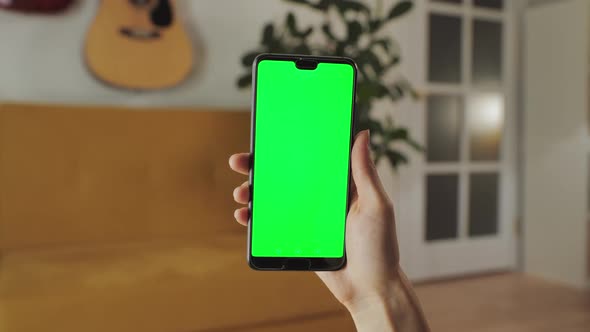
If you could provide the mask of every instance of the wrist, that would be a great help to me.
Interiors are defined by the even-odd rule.
[[[404,274],[399,267],[391,270],[387,277],[380,280],[374,280],[363,285],[363,287],[354,291],[352,296],[342,303],[353,316],[357,311],[361,311],[368,307],[382,305],[394,306],[396,297],[397,298],[403,293],[403,289],[405,286],[402,280]]]
[[[355,304],[348,308],[358,332],[367,331],[396,331],[395,322],[396,318],[394,312],[396,311],[391,302],[391,298],[379,295],[367,297],[354,303]]]
[[[395,277],[389,279],[381,289],[376,289],[365,293],[345,304],[353,319],[359,331],[394,331],[405,326],[412,326],[415,319],[416,313],[411,287],[408,280],[402,272],[398,270]]]

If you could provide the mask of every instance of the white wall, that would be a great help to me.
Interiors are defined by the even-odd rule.
[[[127,92],[108,87],[93,79],[86,69],[82,60],[82,51],[86,31],[91,22],[99,4],[98,0],[79,0],[77,5],[66,13],[57,16],[25,15],[0,10],[0,100],[9,101],[103,104],[183,106],[196,105],[249,108],[250,95],[248,90],[238,91],[234,81],[244,71],[239,60],[243,53],[258,45],[262,26],[266,21],[283,19],[284,14],[289,7],[281,0],[254,0],[242,1],[222,0],[178,1],[179,7],[196,44],[203,44],[204,54],[199,54],[202,69],[183,84],[169,91],[157,92]],[[298,10],[305,15],[298,15],[304,22],[318,20],[319,16]],[[396,31],[402,36],[409,31]]]
[[[280,18],[285,6],[281,1],[265,0],[233,1],[229,0],[179,1],[184,17],[196,43],[201,39],[205,52],[200,75],[194,75],[184,84],[170,91],[145,93],[133,93],[117,90],[99,83],[89,75],[82,60],[82,51],[86,30],[91,23],[100,1],[95,0],[79,0],[77,5],[66,13],[55,16],[25,15],[0,10],[0,100],[20,101],[72,103],[146,105],[203,105],[249,107],[249,91],[238,91],[235,87],[235,81],[238,74],[243,72],[239,59],[242,53],[257,45],[262,24],[270,18]]]
[[[526,25],[524,67],[524,100],[525,104],[524,121],[525,137],[524,180],[524,266],[525,272],[580,287],[587,286],[587,208],[588,140],[587,114],[588,104],[588,25],[589,17],[587,0],[571,0],[550,3],[527,10],[525,18]]]

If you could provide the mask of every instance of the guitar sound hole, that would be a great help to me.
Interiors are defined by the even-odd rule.
[[[145,11],[147,14],[149,11],[149,17],[152,24],[159,28],[166,28],[172,25],[174,18],[173,10],[171,4],[169,0],[128,0],[131,5],[135,7],[139,10]]]
[[[167,27],[171,25],[173,20],[173,15],[171,6],[169,0],[159,0],[157,6],[152,10],[151,15],[151,20],[153,24],[161,28]]]

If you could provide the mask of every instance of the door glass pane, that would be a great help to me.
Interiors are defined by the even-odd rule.
[[[479,173],[470,175],[469,221],[469,236],[488,235],[496,234],[498,231],[498,174],[494,173]]]
[[[504,105],[502,96],[499,94],[478,94],[469,98],[467,103],[468,121],[469,143],[470,158],[474,161],[497,161],[500,157],[500,148],[504,118]]]
[[[461,79],[461,33],[462,19],[458,17],[446,16],[445,15],[431,14],[429,28],[429,60],[428,77],[429,81],[435,82],[458,83]]]
[[[462,122],[462,105],[461,98],[457,96],[438,96],[434,95],[428,97],[427,104],[428,113],[427,116],[427,159],[429,162],[446,161],[459,161],[459,156],[460,137]]]
[[[464,1],[462,0],[431,0],[434,2],[442,2],[447,3],[460,4]]]
[[[456,238],[458,233],[458,175],[428,175],[426,179],[426,189],[427,193],[426,202],[426,241]]]
[[[495,9],[502,9],[503,7],[503,0],[474,0],[474,5],[479,7],[483,7]]]
[[[480,20],[474,20],[473,27],[473,58],[472,79],[475,84],[488,83],[493,83],[497,84],[501,81],[502,71],[502,24],[499,22],[495,22]]]

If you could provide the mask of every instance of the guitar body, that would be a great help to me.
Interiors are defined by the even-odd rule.
[[[85,47],[85,61],[91,72],[100,80],[110,85],[117,87],[136,90],[149,90],[173,87],[183,81],[191,71],[193,63],[193,54],[190,40],[180,21],[175,14],[175,2],[170,0],[139,1],[129,0],[102,0],[97,15],[87,34],[87,39]]]

